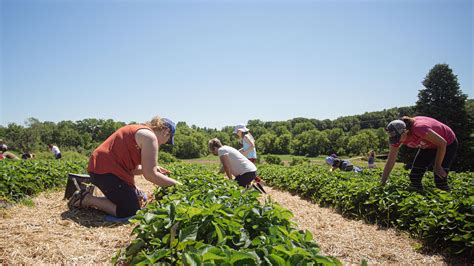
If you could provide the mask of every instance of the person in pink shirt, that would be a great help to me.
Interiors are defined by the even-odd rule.
[[[423,116],[409,117],[405,116],[400,120],[391,121],[386,128],[389,138],[390,148],[387,161],[384,168],[381,181],[382,185],[385,185],[396,161],[400,146],[405,145],[410,148],[417,148],[418,151],[413,162],[410,174],[411,186],[418,191],[423,191],[422,180],[423,176],[429,166],[433,166],[434,180],[437,188],[448,191],[450,190],[447,177],[451,165],[455,157],[458,144],[455,133],[446,125],[432,118]]]

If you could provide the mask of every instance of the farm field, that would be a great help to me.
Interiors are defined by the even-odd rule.
[[[271,156],[276,156],[281,159],[284,165],[289,165],[293,158],[300,159],[308,159],[311,164],[316,165],[322,166],[326,166],[325,160],[326,156],[311,157],[299,156],[287,154],[278,154]],[[212,155],[207,156],[194,159],[184,159],[183,161],[190,163],[206,164],[210,165],[215,164],[219,164],[219,157]],[[347,159],[351,161],[355,165],[362,167],[367,167],[367,161],[361,157],[347,158],[343,157],[343,159]],[[377,159],[375,164],[380,166],[378,167],[383,167],[385,161]],[[402,169],[404,164],[396,162],[395,169]],[[265,157],[268,155],[260,155],[260,162],[265,161]]]
[[[97,212],[88,212],[77,210],[71,211],[67,209],[66,202],[62,200],[63,193],[62,189],[52,189],[28,199],[29,204],[17,204],[11,207],[1,209],[2,220],[0,226],[2,236],[0,250],[0,262],[9,264],[26,263],[107,263],[116,255],[119,250],[123,250],[137,239],[130,235],[135,225],[129,224],[112,224],[103,221],[104,215]],[[360,220],[349,219],[332,209],[323,207],[285,191],[267,187],[268,195],[259,196],[259,200],[263,205],[268,198],[294,213],[293,221],[298,229],[307,230],[311,233],[320,250],[320,254],[333,257],[345,264],[360,264],[363,258],[369,263],[420,263],[441,264],[453,261],[436,253],[430,253],[419,249],[423,243],[415,238],[411,238],[406,232],[368,224]],[[204,170],[196,165],[179,164],[174,172],[181,178],[189,177],[192,173],[213,178],[216,167],[207,165]],[[152,193],[155,187],[141,177],[137,177],[138,185],[148,193]],[[223,176],[217,176],[223,181]],[[190,168],[190,171],[181,170]]]

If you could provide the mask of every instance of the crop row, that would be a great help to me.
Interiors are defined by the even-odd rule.
[[[423,181],[425,188],[424,192],[410,192],[408,172],[403,170],[392,172],[390,182],[384,187],[380,186],[381,169],[367,170],[362,174],[338,171],[334,172],[328,172],[327,168],[315,166],[307,166],[288,167],[269,165],[259,167],[259,174],[268,185],[292,192],[325,206],[331,206],[347,216],[360,218],[372,223],[376,223],[385,226],[392,226],[408,231],[413,235],[423,240],[431,247],[446,249],[451,253],[461,253],[472,254],[474,243],[472,234],[474,229],[474,185],[473,187],[474,173],[450,173],[449,180],[452,191],[447,192],[436,189],[433,185],[433,177],[427,173]]]
[[[320,264],[331,265],[340,265],[339,261],[335,258],[320,256],[318,247],[309,231],[296,230],[294,223],[289,220],[292,216],[291,212],[272,202],[259,203],[258,198],[259,194],[253,190],[241,190],[235,183],[215,174],[207,168],[197,165],[177,164],[171,167],[173,177],[179,179],[184,185],[167,188],[158,188],[155,193],[156,201],[138,213],[132,221],[137,224],[133,231],[136,237],[126,249],[120,251],[115,258],[115,262],[145,265],[157,263],[175,265],[312,265]]]
[[[0,160],[0,201],[11,202],[17,201],[27,196],[34,195],[46,189],[53,188],[65,184],[67,179],[67,174],[71,172],[81,173],[85,171],[85,162],[78,162],[63,160],[21,160],[17,161],[7,160]]]

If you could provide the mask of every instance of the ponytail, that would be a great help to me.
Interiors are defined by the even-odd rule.
[[[413,125],[415,120],[414,119],[414,118],[407,116],[403,116],[401,120],[406,124],[406,128],[407,130],[411,130],[411,129]]]

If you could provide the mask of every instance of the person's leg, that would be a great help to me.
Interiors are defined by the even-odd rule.
[[[116,210],[117,206],[111,201],[105,197],[98,197],[91,195],[93,194],[88,193],[84,198],[82,204],[83,207],[92,207],[100,210],[103,211],[108,214],[115,216],[117,216]]]
[[[442,167],[443,167],[447,174],[449,173],[450,168],[455,158],[458,144],[457,140],[456,139],[453,143],[447,146],[445,156],[442,163]],[[449,191],[450,191],[450,189],[448,183],[448,175],[446,177],[444,178],[439,176],[434,173],[434,179],[436,187],[442,190]]]
[[[433,150],[429,149],[419,149],[415,157],[413,162],[412,167],[410,174],[411,186],[417,190],[423,190],[422,179],[428,167],[432,162],[434,158],[433,155]]]
[[[237,181],[239,185],[245,187],[251,183],[256,177],[256,172],[249,172],[242,174],[243,175],[236,176],[235,180]]]
[[[135,188],[129,185],[113,174],[102,174],[100,175],[91,173],[92,183],[98,187],[107,198],[99,197],[95,197],[91,195],[87,195],[83,202],[88,206],[93,206],[110,214],[119,217],[126,217],[135,215],[140,208],[140,205]]]

